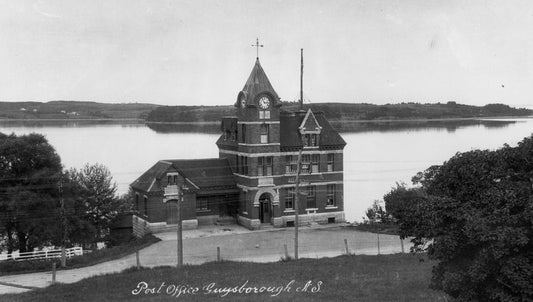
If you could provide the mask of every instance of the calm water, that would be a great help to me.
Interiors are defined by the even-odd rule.
[[[389,123],[371,124],[343,125],[341,134],[348,144],[345,149],[345,208],[347,221],[361,221],[365,211],[375,199],[379,199],[394,186],[396,182],[405,182],[409,184],[412,176],[432,165],[441,163],[460,151],[468,151],[474,149],[495,149],[506,143],[513,145],[533,133],[533,119],[503,119],[480,122]],[[165,159],[218,157],[218,150],[215,144],[218,134],[212,133],[214,129],[200,129],[184,127],[158,129],[153,129],[141,124],[62,123],[49,124],[37,123],[5,123],[0,123],[0,132],[22,134],[36,132],[44,134],[56,149],[65,167],[80,167],[85,163],[102,163],[110,169],[121,193],[126,192],[129,184],[158,160]]]

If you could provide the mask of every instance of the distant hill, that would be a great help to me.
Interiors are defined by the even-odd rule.
[[[113,104],[79,101],[51,101],[49,102],[0,102],[0,119],[139,119],[144,119],[148,113],[160,106],[155,104],[133,103]]]
[[[235,114],[235,107],[231,105],[217,106],[163,106],[155,104],[139,103],[130,103],[112,104],[92,102],[64,101],[52,101],[50,102],[0,102],[0,119],[139,119],[151,122],[186,122],[219,122],[221,117]],[[533,110],[522,108],[518,109],[502,104],[490,104],[483,106],[477,106],[458,104],[454,102],[431,104],[409,103],[378,105],[363,103],[354,104],[346,103],[327,103],[305,104],[305,108],[309,107],[314,111],[322,111],[330,121],[389,120],[444,119],[455,118],[466,118],[508,116],[528,116],[533,115]],[[281,110],[297,110],[299,104],[292,102],[284,102]]]
[[[406,103],[379,105],[360,103],[356,104],[342,103],[327,103],[305,104],[305,108],[309,107],[314,111],[322,111],[329,120],[336,121],[373,120],[398,120],[431,119],[466,118],[506,116],[526,116],[533,115],[533,110],[522,108],[518,109],[502,104],[490,104],[483,106],[477,106],[458,104],[454,102],[449,102],[445,104],[438,103],[434,104]],[[234,115],[235,106],[164,106],[153,109],[146,117],[147,122],[218,122],[223,115]],[[298,103],[284,103],[281,108],[287,110],[298,110]]]

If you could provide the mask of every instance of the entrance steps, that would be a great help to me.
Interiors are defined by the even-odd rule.
[[[260,230],[265,230],[274,229],[274,226],[270,223],[261,223],[259,227]]]

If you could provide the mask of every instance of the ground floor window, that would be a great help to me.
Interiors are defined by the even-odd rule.
[[[197,198],[196,203],[196,211],[205,211],[209,210],[208,205],[208,199],[204,197],[199,197],[201,198]]]
[[[307,208],[316,208],[316,187],[314,186],[308,186],[307,189]]]
[[[327,206],[335,206],[336,204],[336,185],[334,184],[330,184],[328,185],[327,186]]]
[[[285,194],[286,192],[285,199],[285,209],[293,209],[294,205],[295,195],[295,188],[287,188]]]

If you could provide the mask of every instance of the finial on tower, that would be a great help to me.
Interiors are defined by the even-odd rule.
[[[259,44],[258,37],[256,40],[256,43],[251,45],[252,47],[256,47],[256,51],[257,59],[259,58],[258,51],[259,47],[265,47],[263,46],[265,45]]]

